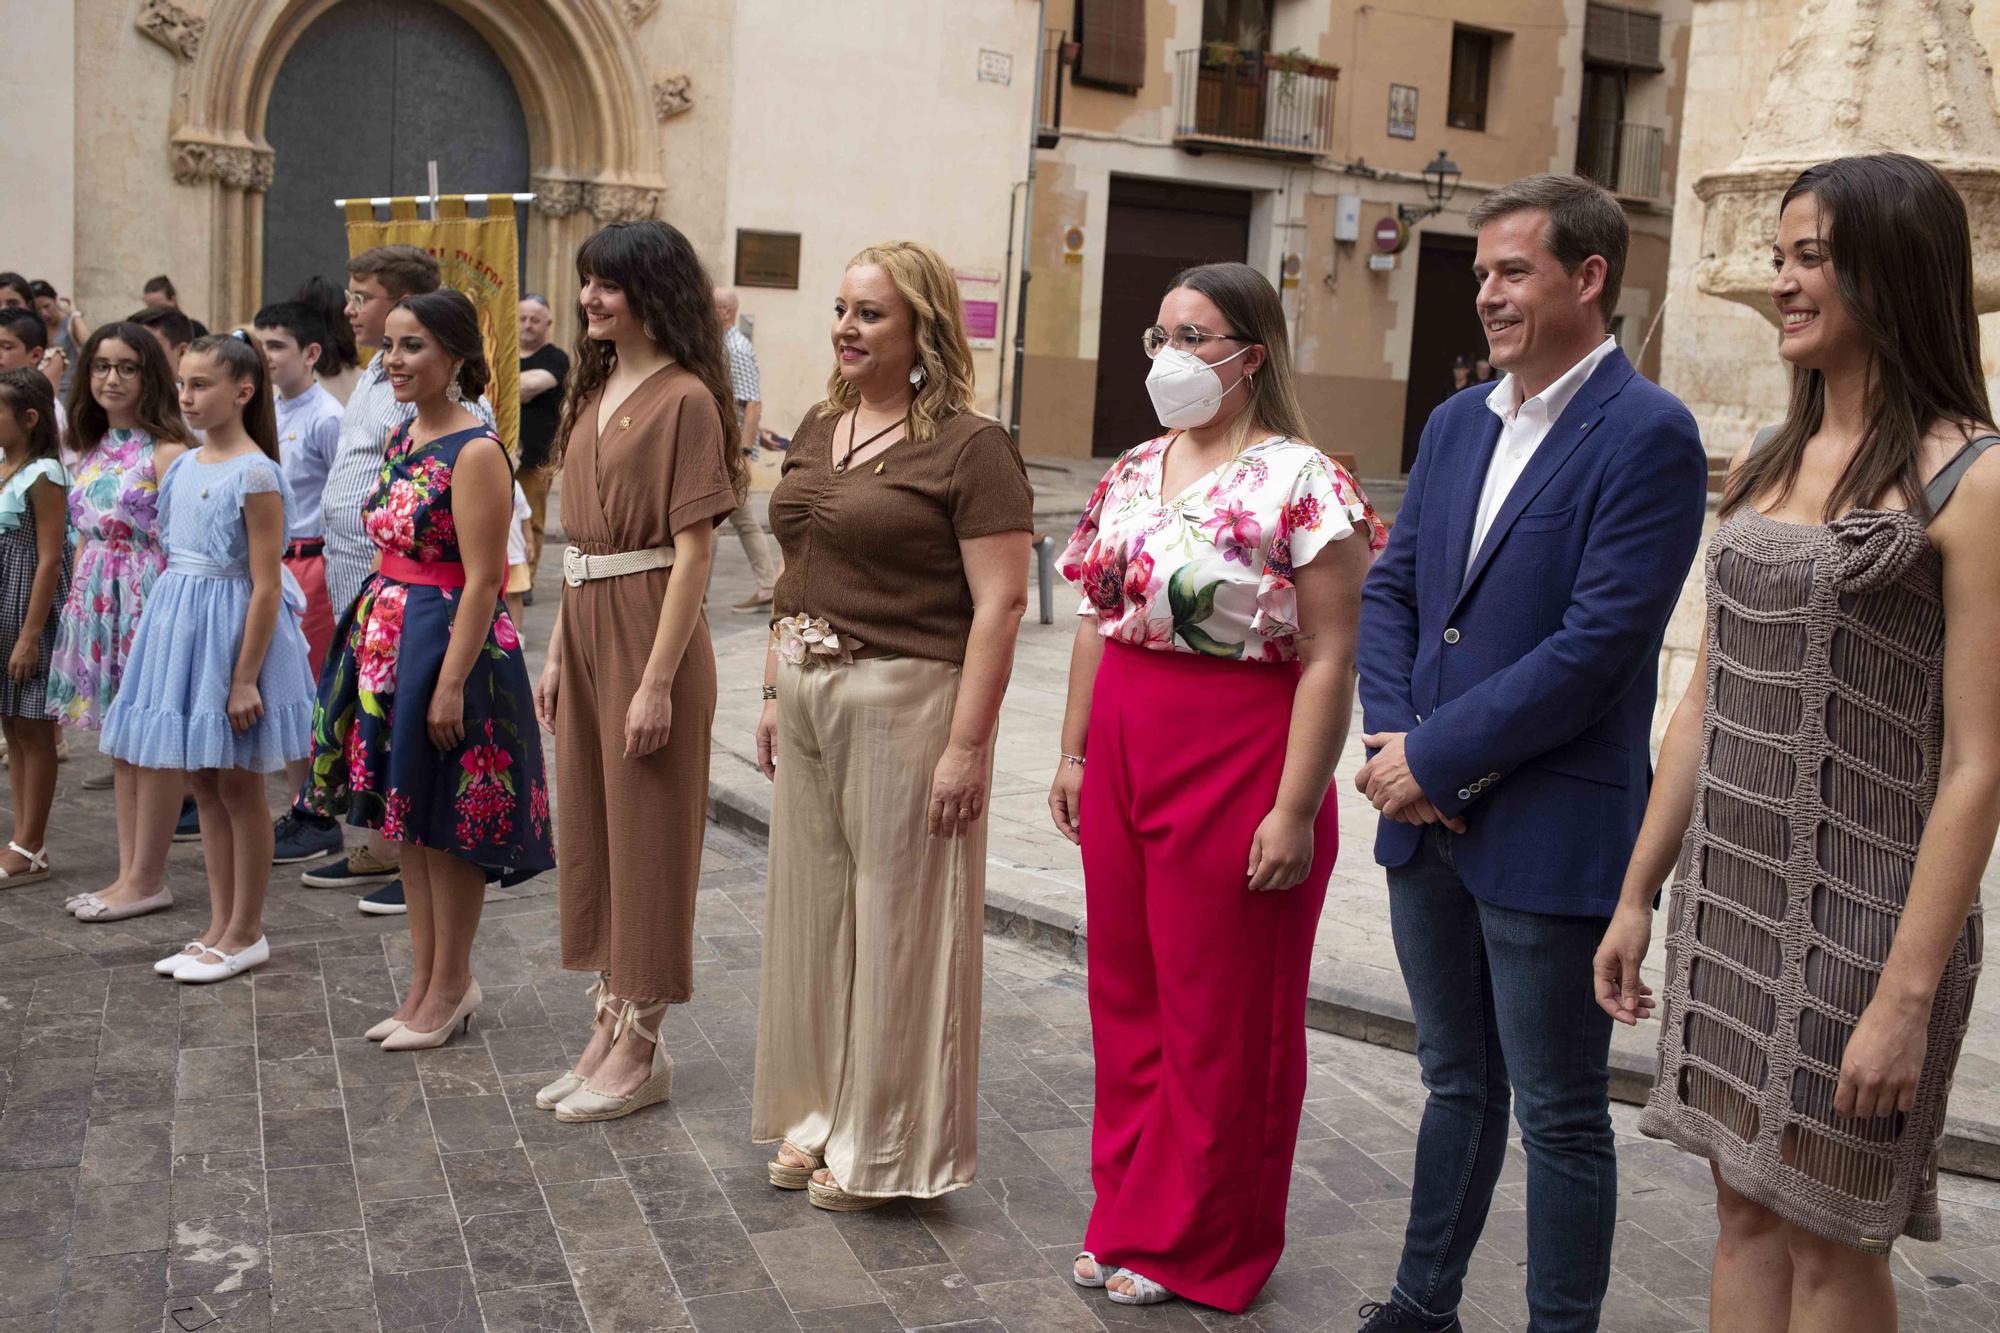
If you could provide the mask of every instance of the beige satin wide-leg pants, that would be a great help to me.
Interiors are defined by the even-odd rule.
[[[951,662],[887,656],[834,666],[780,664],[776,784],[773,799],[752,1126],[757,1142],[787,1141],[824,1159],[839,1186],[858,1195],[932,1197],[970,1184],[975,1175],[986,817],[961,839],[932,838],[926,830],[931,779],[948,739],[961,668]]]

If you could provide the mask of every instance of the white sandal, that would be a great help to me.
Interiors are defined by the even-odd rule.
[[[1107,1277],[1093,1252],[1086,1250],[1078,1252],[1077,1260],[1088,1260],[1093,1274],[1087,1279],[1078,1272],[1074,1260],[1071,1269],[1071,1277],[1075,1285],[1085,1288],[1098,1289],[1106,1287]]]
[[[38,851],[31,851],[10,840],[6,845],[7,850],[13,851],[28,861],[28,869],[18,873],[10,873],[0,867],[0,889],[44,879],[49,875],[49,861],[45,847]]]
[[[1108,1289],[1107,1294],[1112,1302],[1124,1305],[1148,1305],[1162,1303],[1175,1298],[1175,1294],[1157,1282],[1127,1268],[1119,1268],[1111,1275],[1113,1279],[1126,1278],[1134,1285],[1130,1294]]]

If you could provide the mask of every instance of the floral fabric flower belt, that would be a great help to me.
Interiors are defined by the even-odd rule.
[[[795,666],[850,665],[863,650],[863,644],[852,635],[838,632],[823,618],[802,614],[784,617],[773,625],[773,643],[780,658]]]

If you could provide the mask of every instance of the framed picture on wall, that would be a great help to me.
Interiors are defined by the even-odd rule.
[[[1392,83],[1389,88],[1388,111],[1388,134],[1392,137],[1415,139],[1418,104],[1418,89],[1413,86]]]

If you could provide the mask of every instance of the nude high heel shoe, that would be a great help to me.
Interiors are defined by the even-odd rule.
[[[629,1096],[617,1097],[598,1091],[586,1080],[555,1107],[557,1120],[569,1123],[600,1121],[620,1118],[644,1107],[668,1099],[671,1093],[673,1064],[661,1045],[658,1021],[668,1006],[663,1002],[647,1005],[643,1011],[632,1001],[612,1001],[624,1005],[613,1027],[612,1039],[614,1046],[628,1028],[654,1043],[649,1076]],[[655,1020],[655,1028],[649,1033],[642,1023],[648,1019]]]
[[[534,1098],[537,1108],[553,1111],[563,1099],[583,1086],[585,1079],[572,1070],[565,1073],[539,1090]],[[602,973],[585,994],[594,1002],[592,1026],[612,1001],[608,988],[608,976]]]
[[[382,1040],[381,1049],[396,1051],[440,1048],[462,1024],[468,1033],[472,1016],[484,998],[476,979],[471,983],[450,1017],[440,1028],[427,1032],[419,1032],[405,1023]]]

